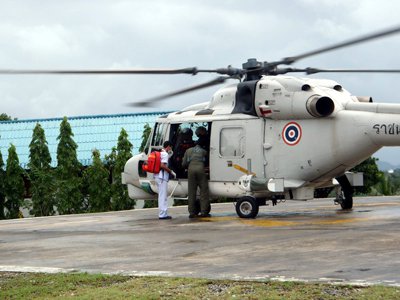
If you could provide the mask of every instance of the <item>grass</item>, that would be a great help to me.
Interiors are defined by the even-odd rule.
[[[400,299],[400,288],[383,286],[371,286],[367,287],[355,286],[299,283],[295,282],[276,282],[272,281],[262,282],[181,278],[153,277],[136,277],[115,275],[87,274],[82,273],[72,274],[48,274],[0,272],[0,299],[67,299],[71,298],[78,299],[325,299]]]

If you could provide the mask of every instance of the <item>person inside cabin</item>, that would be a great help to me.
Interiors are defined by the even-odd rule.
[[[208,133],[206,128],[203,126],[201,126],[196,129],[195,133],[198,138],[204,146],[204,150],[205,148],[208,152],[209,151],[210,143],[210,137]]]
[[[195,144],[193,140],[193,131],[189,128],[183,128],[180,132],[177,139],[174,150],[173,163],[174,166],[177,174],[177,178],[187,178],[187,175],[185,171],[185,168],[182,167],[182,160],[185,153],[187,149],[188,149],[195,146]]]

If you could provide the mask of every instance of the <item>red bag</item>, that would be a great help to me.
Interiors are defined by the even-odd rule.
[[[148,159],[142,166],[143,171],[150,173],[154,173],[156,174],[160,172],[161,168],[161,156],[159,151],[153,151],[148,155]]]

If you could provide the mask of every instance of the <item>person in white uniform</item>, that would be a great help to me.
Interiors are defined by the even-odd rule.
[[[169,153],[172,149],[172,143],[168,141],[164,141],[163,148],[160,154],[161,159],[161,163],[160,172],[157,174],[155,174],[155,178],[158,188],[158,196],[159,218],[161,220],[165,220],[172,219],[172,217],[168,215],[168,206],[167,197],[168,197],[167,193],[168,183],[170,176],[176,177],[175,172],[168,167]]]

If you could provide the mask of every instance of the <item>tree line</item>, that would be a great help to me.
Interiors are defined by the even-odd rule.
[[[28,169],[24,170],[20,165],[15,146],[11,144],[8,150],[8,157],[5,164],[0,150],[0,219],[21,217],[21,208],[24,204],[25,195],[31,195],[30,214],[34,216],[50,216],[56,214],[65,214],[132,209],[135,205],[135,200],[130,199],[126,187],[122,184],[121,177],[125,163],[132,155],[133,144],[129,141],[127,131],[123,127],[118,138],[117,145],[111,149],[111,153],[101,159],[100,153],[96,148],[92,152],[92,164],[85,168],[77,159],[77,145],[73,138],[73,132],[66,116],[60,124],[60,131],[58,136],[57,157],[57,164],[55,168],[51,167],[51,158],[44,130],[38,122],[33,130],[32,139],[29,145],[29,156]],[[143,150],[146,141],[150,133],[150,126],[146,124],[143,132],[141,150]],[[8,115],[2,114],[0,119],[10,119]]]

